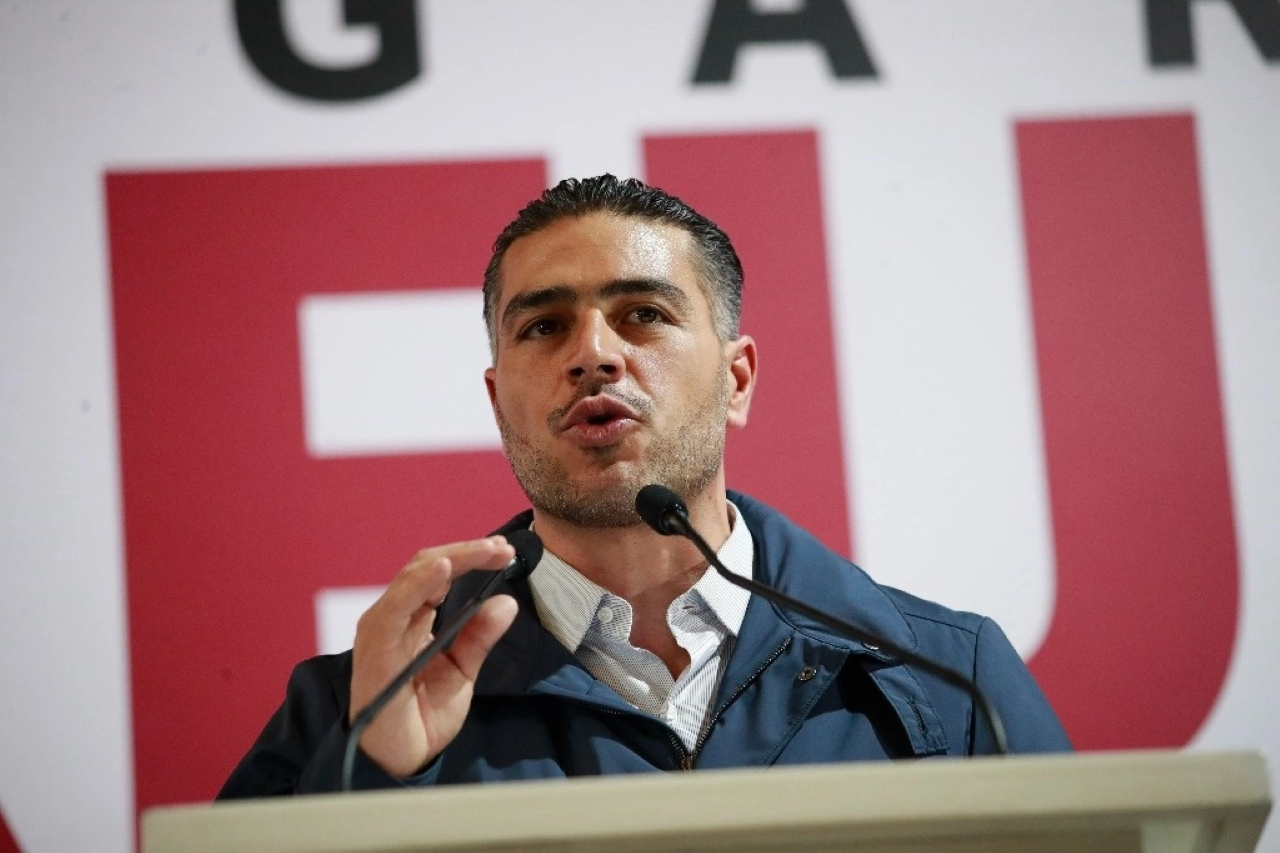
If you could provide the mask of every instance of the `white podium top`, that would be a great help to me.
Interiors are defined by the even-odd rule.
[[[1263,757],[1255,753],[1136,752],[832,765],[525,782],[285,798],[214,805],[167,807],[149,810],[142,823],[145,853],[224,851],[591,850],[638,851],[714,848],[738,850],[989,851],[1171,851],[1235,853],[1254,849],[1271,806]]]

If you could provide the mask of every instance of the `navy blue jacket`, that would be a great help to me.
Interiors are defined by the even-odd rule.
[[[880,651],[846,639],[753,596],[715,702],[712,723],[691,753],[663,720],[635,709],[593,676],[541,626],[526,580],[505,589],[520,602],[519,616],[481,669],[470,711],[457,739],[418,777],[400,782],[362,758],[355,775],[358,788],[625,773],[991,753],[993,746],[989,730],[967,693],[917,668],[895,662]],[[1070,750],[1069,741],[1038,686],[998,626],[989,618],[957,612],[879,584],[774,510],[746,496],[729,493],[753,537],[756,550],[755,577],[797,599],[810,602],[885,639],[970,677],[995,701],[1014,753]],[[309,659],[294,670],[284,702],[220,792],[219,799],[337,790],[349,700],[351,654]],[[441,615],[463,603],[483,578],[478,573],[456,581]],[[529,526],[531,514],[526,511],[498,532]]]

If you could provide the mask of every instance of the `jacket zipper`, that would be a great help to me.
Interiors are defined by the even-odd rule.
[[[696,754],[690,754],[679,739],[668,727],[667,730],[668,740],[675,754],[677,767],[674,769],[685,770],[692,770]],[[631,716],[626,712],[593,704],[591,705],[599,713],[620,716]]]
[[[726,710],[746,689],[756,679],[790,646],[791,638],[787,637],[779,647],[743,682],[736,689],[716,711],[704,727],[691,754],[677,736],[671,734],[671,741],[676,752],[679,769],[687,771],[695,769],[697,759],[712,729]]]

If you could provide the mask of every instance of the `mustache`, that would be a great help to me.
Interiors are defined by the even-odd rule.
[[[646,398],[614,390],[606,390],[607,385],[602,383],[592,386],[586,386],[563,406],[554,409],[547,415],[547,423],[550,430],[556,432],[570,411],[584,399],[596,396],[603,396],[620,402],[629,407],[643,418],[647,420],[651,418],[653,411],[652,403]]]

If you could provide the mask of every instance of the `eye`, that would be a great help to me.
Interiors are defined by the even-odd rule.
[[[535,320],[530,323],[519,333],[520,339],[546,337],[554,334],[560,330],[561,324],[556,319],[544,317]]]
[[[657,308],[650,306],[642,306],[633,310],[629,316],[637,322],[643,324],[650,324],[659,323],[665,321],[665,315]]]

